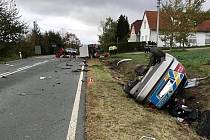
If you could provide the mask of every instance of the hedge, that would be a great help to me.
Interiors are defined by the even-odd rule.
[[[134,52],[143,51],[144,51],[145,42],[124,42],[126,43],[112,44],[109,46],[113,45],[117,46],[118,50],[117,48],[118,53]]]

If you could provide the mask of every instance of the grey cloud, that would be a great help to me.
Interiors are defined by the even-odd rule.
[[[98,23],[101,17],[108,16],[114,17],[119,15],[120,13],[123,14],[127,15],[128,17],[133,15],[128,15],[131,13],[141,13],[146,9],[151,9],[151,7],[155,7],[155,1],[153,0],[102,0],[104,1],[98,0],[38,0],[34,1],[24,0],[16,0],[17,4],[31,12],[42,15],[49,16],[71,16],[77,19],[85,22],[88,24],[94,25]]]
[[[16,4],[22,13],[27,13],[27,17],[31,17],[31,20],[41,19],[36,21],[39,23],[43,20],[45,23],[50,25],[52,23],[46,23],[47,17],[53,18],[62,17],[66,19],[73,19],[78,21],[86,25],[91,32],[85,31],[81,33],[81,31],[76,31],[83,40],[92,40],[97,41],[93,38],[98,38],[96,33],[102,19],[103,20],[109,16],[116,19],[122,14],[127,15],[130,23],[137,19],[141,19],[145,10],[152,10],[156,9],[156,0],[16,0]],[[87,34],[89,36],[82,36]],[[73,28],[79,28],[78,26]],[[77,26],[79,25],[74,25]],[[74,27],[69,27],[72,28]]]

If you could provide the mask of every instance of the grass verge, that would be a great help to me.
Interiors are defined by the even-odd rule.
[[[0,57],[0,64],[3,64],[7,62],[19,59],[19,56],[14,54],[15,55],[12,55],[8,57]]]

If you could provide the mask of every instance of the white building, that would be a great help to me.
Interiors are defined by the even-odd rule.
[[[203,22],[196,27],[196,33],[193,33],[189,38],[189,42],[191,46],[201,46],[210,45],[210,20],[207,20]]]
[[[152,42],[156,42],[157,38],[157,31],[156,33],[157,27],[157,11],[145,11],[143,18],[142,23],[140,30],[140,41],[146,41],[146,42],[150,41]],[[196,29],[196,33],[192,33],[192,34],[189,38],[188,37],[190,46],[201,46],[210,45],[210,20],[207,20],[197,26]],[[160,45],[157,47],[164,47],[166,44],[166,42],[163,42],[160,38],[164,36],[159,35],[158,45]],[[161,21],[161,16],[160,18],[160,35],[161,33],[161,27],[163,27],[163,21]],[[176,43],[177,46],[179,46],[179,43]]]
[[[144,41],[149,42],[147,41],[156,42],[157,38],[156,27],[157,29],[157,11],[145,11],[142,22],[142,25],[140,29],[141,34],[140,41]],[[159,40],[159,46],[163,46],[164,44],[161,40],[160,38]]]
[[[140,34],[140,29],[142,22],[142,20],[137,20],[131,24],[131,30],[130,37],[128,41],[129,42],[140,42],[140,36],[141,32]]]

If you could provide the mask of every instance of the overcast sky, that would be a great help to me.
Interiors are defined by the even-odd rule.
[[[37,21],[42,32],[47,30],[51,30],[58,31],[62,33],[67,32],[75,33],[84,44],[91,43],[97,43],[98,39],[100,21],[104,20],[106,17],[110,16],[116,20],[121,14],[128,16],[129,23],[131,23],[137,19],[142,19],[143,14],[145,10],[156,10],[156,0],[16,0],[16,3],[21,15],[22,15],[22,19],[26,22],[32,27],[33,21]],[[207,0],[204,7],[206,8],[210,8],[210,0]]]

